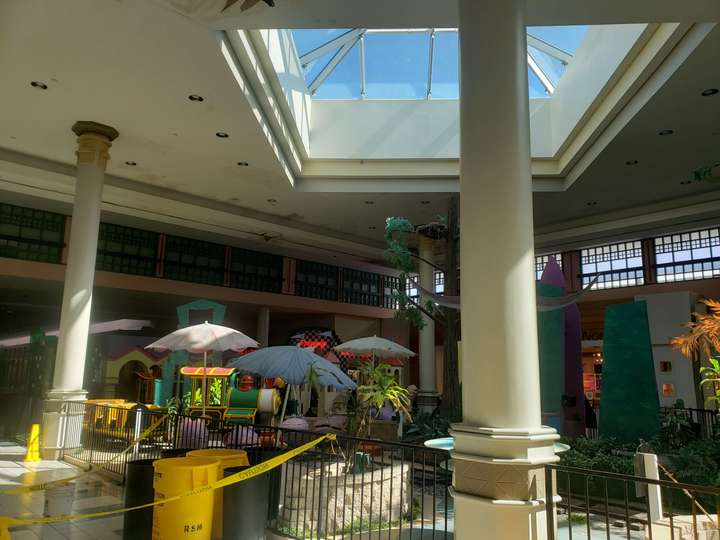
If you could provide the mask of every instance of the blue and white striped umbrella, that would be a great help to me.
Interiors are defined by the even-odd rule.
[[[339,389],[355,389],[356,385],[354,381],[329,361],[308,349],[292,346],[276,346],[260,349],[233,360],[227,365],[239,370],[257,374],[265,378],[280,378],[290,385],[300,385],[308,382],[309,374],[311,368],[316,372],[319,385],[332,386]]]

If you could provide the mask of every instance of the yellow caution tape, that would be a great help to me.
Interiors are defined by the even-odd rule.
[[[327,434],[321,437],[271,459],[210,484],[186,492],[181,494],[150,503],[128,508],[123,508],[87,514],[59,515],[44,517],[21,519],[4,516],[0,516],[0,540],[10,540],[9,527],[13,527],[25,525],[57,523],[109,516],[165,504],[181,499],[228,486],[254,477],[265,473],[279,466],[293,458],[311,449],[325,440],[334,441],[337,437],[333,434]]]
[[[148,437],[168,416],[163,416],[154,422],[135,439],[128,447],[117,454],[109,460],[97,465],[90,465],[88,470],[76,475],[61,479],[33,485],[25,486],[21,486],[0,490],[0,494],[21,494],[44,490],[52,486],[63,484],[73,481],[105,468],[130,451],[134,446]],[[0,540],[4,540],[1,535]]]

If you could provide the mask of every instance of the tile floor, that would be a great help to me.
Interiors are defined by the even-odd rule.
[[[93,474],[80,479],[73,483],[28,494],[16,495],[0,494],[0,516],[27,518],[69,513],[89,513],[117,508],[122,505],[123,487],[101,476]],[[11,540],[92,540],[118,540],[122,538],[123,515],[64,523],[22,526],[11,529]],[[34,484],[70,476],[78,472],[77,468],[64,462],[46,461],[24,463],[25,448],[11,443],[0,442],[0,488],[28,484]]]

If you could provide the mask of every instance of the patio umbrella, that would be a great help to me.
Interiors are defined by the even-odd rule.
[[[233,350],[239,352],[247,348],[259,347],[259,343],[239,331],[226,327],[206,322],[205,323],[182,328],[146,346],[145,348],[166,351],[185,351],[196,354],[203,353],[203,368],[202,391],[203,398],[202,407],[202,413],[205,417],[206,399],[206,382],[207,352],[212,351],[220,351]]]
[[[300,385],[308,382],[311,367],[317,375],[318,383],[324,386],[332,386],[342,389],[356,389],[356,383],[337,367],[322,357],[308,349],[295,346],[276,346],[258,350],[236,359],[227,365],[239,370],[251,372],[266,378],[281,378],[289,385]],[[285,395],[281,417],[281,423],[284,416],[289,392],[289,388]]]
[[[373,362],[377,358],[407,358],[417,355],[414,352],[390,340],[381,337],[373,336],[371,337],[359,338],[344,343],[334,347],[334,350],[340,352],[348,352],[360,355],[370,354],[373,358]]]

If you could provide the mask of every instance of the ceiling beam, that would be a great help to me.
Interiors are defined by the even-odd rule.
[[[433,28],[430,32],[429,52],[428,59],[428,65],[427,92],[426,96],[429,100],[432,96],[432,86],[433,64],[435,41],[435,31]]]
[[[529,52],[527,54],[527,62],[529,67],[532,71],[538,78],[544,87],[546,91],[549,95],[553,95],[555,88],[553,84],[545,73],[540,67]]]
[[[308,88],[313,96],[317,90],[337,66],[345,57],[360,39],[363,33],[359,33],[353,40],[346,42],[310,84]]]
[[[567,64],[572,60],[573,56],[569,53],[528,33],[527,36],[527,44],[539,50],[544,53],[549,55],[559,60],[565,64]]]
[[[305,67],[312,62],[333,51],[341,47],[351,41],[355,41],[358,36],[363,32],[363,29],[355,28],[339,36],[300,56],[300,60],[303,67]]]
[[[456,28],[458,24],[458,13],[457,2],[430,0],[371,0],[339,2],[335,0],[276,0],[277,7],[271,9],[262,5],[242,13],[240,1],[226,9],[218,17],[208,22],[215,28],[227,29],[250,28],[256,29],[279,28]],[[609,0],[602,2],[580,2],[576,0],[527,0],[526,22],[528,26],[619,24],[637,23],[686,22],[690,23],[720,21],[720,2],[713,0]]]

